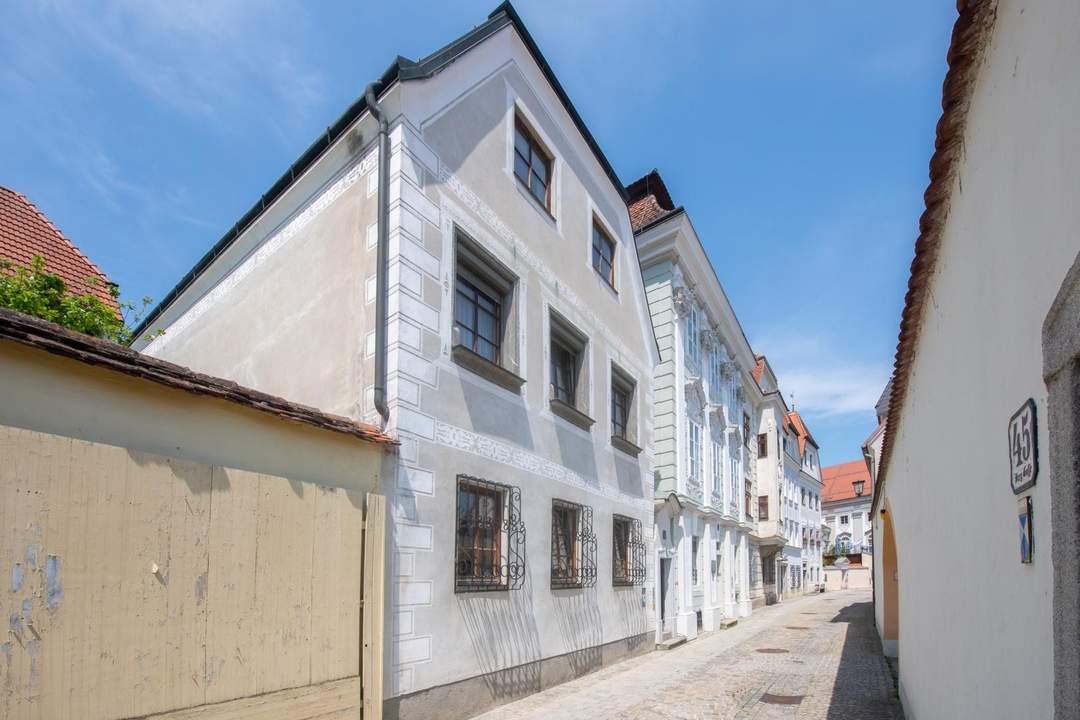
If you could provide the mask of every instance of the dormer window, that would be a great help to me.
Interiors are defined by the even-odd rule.
[[[864,481],[854,481],[853,486],[854,492],[857,497],[863,495],[864,489]]]

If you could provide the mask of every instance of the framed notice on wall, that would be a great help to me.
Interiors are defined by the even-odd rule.
[[[1010,418],[1008,430],[1010,463],[1010,482],[1014,494],[1019,494],[1035,485],[1038,472],[1037,434],[1036,421],[1036,406],[1033,399],[1028,399]]]

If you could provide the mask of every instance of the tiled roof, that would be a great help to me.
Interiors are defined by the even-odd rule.
[[[766,359],[764,355],[755,355],[756,365],[752,371],[752,375],[755,381],[760,385],[762,376],[765,368]]]
[[[353,436],[361,440],[379,444],[396,445],[397,441],[372,425],[332,414],[242,386],[234,382],[192,371],[188,368],[143,354],[117,343],[69,330],[58,325],[4,308],[0,308],[0,340],[16,342],[29,347],[194,394],[217,398],[283,419]]]
[[[807,440],[816,447],[818,447],[815,440],[810,433],[804,421],[801,417],[798,412],[793,410],[784,418],[790,423],[798,437],[800,456],[804,454]]]
[[[864,460],[857,460],[822,468],[821,472],[823,484],[822,499],[823,503],[835,502],[853,499],[857,497],[871,498],[873,490],[873,485],[869,471]],[[857,481],[864,482],[862,496],[856,495],[853,484]]]
[[[52,223],[33,203],[20,193],[0,186],[0,257],[18,266],[28,266],[36,255],[44,259],[46,270],[62,278],[71,292],[80,295],[89,293],[95,295],[111,307],[118,310],[117,302],[109,292],[110,282],[106,275],[69,240]],[[96,282],[87,280],[92,277]]]
[[[914,362],[925,304],[932,299],[929,286],[934,276],[954,190],[958,185],[956,178],[964,151],[964,135],[969,107],[985,52],[990,43],[996,16],[997,3],[986,0],[957,0],[958,17],[954,25],[947,57],[948,69],[942,86],[942,112],[936,127],[935,149],[929,164],[930,182],[924,194],[924,210],[919,220],[919,235],[915,243],[915,256],[912,261],[890,388],[885,437],[877,472],[879,489],[886,483],[895,437],[900,428],[900,419]]]
[[[629,212],[633,229],[636,232],[645,226],[677,210],[666,187],[657,170],[654,169],[646,175],[627,186]]]

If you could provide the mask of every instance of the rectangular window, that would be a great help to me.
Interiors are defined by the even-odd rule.
[[[516,277],[484,248],[455,228],[452,347],[451,354],[454,362],[509,390],[517,391],[525,381],[515,373],[519,366],[515,301]]]
[[[625,389],[613,380],[611,393],[612,407],[612,436],[625,440],[627,439],[627,425],[629,405],[629,396]]]
[[[552,310],[550,314],[550,394],[552,410],[561,417],[587,430],[591,428],[593,421],[588,415],[588,383],[587,338],[560,314]]]
[[[751,484],[750,480],[744,480],[744,510],[746,518],[748,519],[752,518],[752,497]]]
[[[516,118],[514,146],[514,174],[536,200],[546,209],[550,211],[550,186],[552,161],[550,155],[543,149],[533,133],[528,129],[520,118]]]
[[[615,243],[594,219],[592,234],[592,265],[609,286],[615,288],[614,267]]]
[[[646,580],[645,544],[642,538],[641,521],[620,515],[614,515],[613,520],[613,584],[617,586],[640,585]]]
[[[577,353],[558,340],[553,339],[551,349],[551,375],[552,397],[569,405],[574,405],[576,394],[576,371],[578,360]]]
[[[686,345],[688,357],[695,363],[699,361],[700,354],[698,318],[697,309],[691,305],[687,316],[686,329],[687,334],[686,341]]]
[[[751,443],[750,426],[750,418],[747,413],[743,413],[743,441],[746,447],[749,448]]]
[[[847,515],[841,515],[840,518],[840,524],[843,525],[848,525],[849,523],[849,516]]]
[[[757,435],[758,451],[758,457],[763,458],[768,457],[768,435],[764,433]]]
[[[769,507],[768,501],[769,499],[767,495],[763,495],[758,497],[758,521],[767,521],[769,518],[768,506]]]
[[[524,529],[520,509],[520,489],[459,474],[457,483],[456,514],[455,591],[462,592],[485,590],[504,590],[521,588],[524,577],[524,557],[523,553]]]
[[[596,575],[595,555],[596,551],[596,539],[592,529],[592,508],[560,500],[553,500],[552,509],[551,570],[551,584],[553,588],[591,587],[595,585]]]
[[[696,481],[700,481],[701,475],[702,451],[701,426],[689,419],[688,424],[688,478]]]
[[[454,312],[459,343],[479,355],[496,364],[500,364],[501,304],[494,291],[485,286],[480,287],[459,274],[456,279],[456,286]]]
[[[722,503],[723,489],[723,457],[721,444],[713,441],[711,445],[712,453],[712,495]]]
[[[699,585],[700,581],[699,566],[699,537],[695,535],[696,536],[692,536],[692,584],[695,586]]]

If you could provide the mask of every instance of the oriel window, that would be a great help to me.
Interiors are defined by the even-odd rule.
[[[550,155],[544,151],[532,132],[527,128],[520,118],[516,118],[515,125],[514,156],[514,174],[525,186],[534,198],[550,211],[550,198],[551,160]]]

